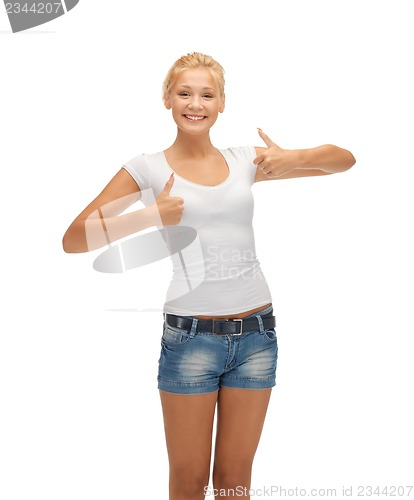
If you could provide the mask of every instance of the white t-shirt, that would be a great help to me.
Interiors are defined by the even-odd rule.
[[[205,315],[230,315],[253,309],[272,302],[271,294],[256,255],[254,235],[252,224],[254,205],[253,195],[251,191],[256,171],[253,160],[256,156],[254,147],[233,147],[219,150],[228,164],[229,175],[223,182],[215,186],[208,186],[195,183],[174,174],[174,182],[169,195],[183,197],[185,207],[179,225],[195,229],[197,233],[192,243],[182,250],[171,255],[173,266],[173,275],[167,291],[164,306],[164,313],[188,316]],[[123,165],[137,183],[142,192],[141,200],[146,206],[154,201],[164,187],[172,172],[163,152],[152,154],[143,154],[135,157]],[[166,231],[175,226],[165,226]],[[156,226],[160,229],[164,226]]]

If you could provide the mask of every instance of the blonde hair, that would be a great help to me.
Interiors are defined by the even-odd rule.
[[[221,97],[224,97],[224,87],[225,83],[223,67],[215,60],[211,56],[196,52],[192,52],[178,59],[172,66],[168,72],[163,84],[162,90],[163,92],[163,100],[165,104],[171,89],[182,72],[188,69],[205,68],[209,70],[217,83]]]

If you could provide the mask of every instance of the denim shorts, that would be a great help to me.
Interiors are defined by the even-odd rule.
[[[250,389],[263,389],[272,387],[276,385],[276,370],[278,354],[278,348],[276,332],[275,328],[264,329],[261,317],[265,315],[272,315],[273,307],[271,305],[246,317],[246,318],[257,317],[257,328],[253,331],[246,331],[239,335],[217,335],[209,331],[195,331],[198,319],[192,316],[184,316],[193,320],[191,328],[187,330],[170,326],[164,321],[161,342],[161,352],[158,364],[158,389],[169,392],[180,394],[201,394],[217,391],[221,387],[228,387]]]

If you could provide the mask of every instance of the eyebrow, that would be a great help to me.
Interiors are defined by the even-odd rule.
[[[201,90],[212,90],[214,91],[215,89],[211,87],[205,87]],[[192,88],[188,85],[184,85],[186,84],[182,85],[179,85],[179,87],[187,88],[191,89]]]

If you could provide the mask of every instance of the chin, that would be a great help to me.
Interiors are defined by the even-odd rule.
[[[184,122],[181,120],[177,121],[176,120],[176,124],[179,129],[189,135],[200,135],[208,133],[214,124],[216,120],[215,119],[212,123],[211,120],[202,124],[200,123],[191,124],[193,123]]]
[[[209,134],[210,130],[211,127],[203,129],[204,130],[188,130],[187,128],[181,127],[179,126],[178,128],[184,133],[187,135],[192,136],[197,136]]]

